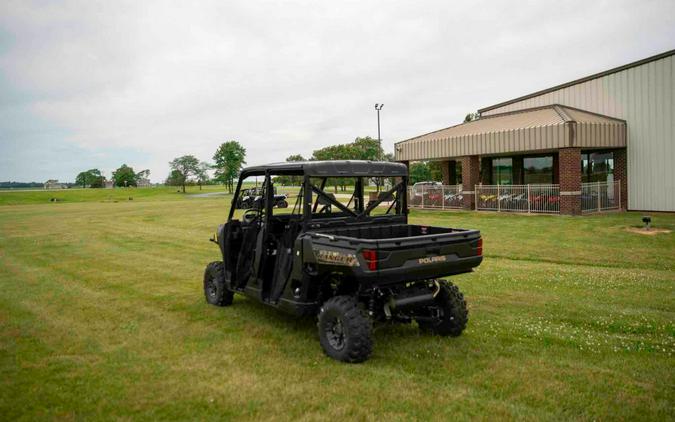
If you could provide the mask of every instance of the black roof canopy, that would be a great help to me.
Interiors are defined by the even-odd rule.
[[[263,175],[268,170],[274,174],[304,174],[315,177],[356,177],[360,176],[373,177],[398,177],[407,176],[408,172],[406,167],[403,163],[356,160],[334,160],[332,161],[313,161],[291,162],[283,162],[249,167],[242,170],[241,177]]]

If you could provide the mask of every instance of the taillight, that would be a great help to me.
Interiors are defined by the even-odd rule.
[[[482,256],[483,254],[483,239],[481,238],[479,238],[477,245],[477,254],[478,256]]]
[[[363,250],[362,251],[362,255],[367,264],[369,270],[372,271],[376,271],[377,269],[377,250],[365,249]]]

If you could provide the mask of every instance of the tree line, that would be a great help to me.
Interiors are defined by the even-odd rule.
[[[231,194],[234,189],[234,184],[246,162],[246,150],[238,141],[228,141],[220,145],[214,154],[212,164],[200,160],[193,155],[186,155],[176,158],[169,163],[171,172],[166,181],[166,185],[181,186],[184,193],[186,184],[195,183],[199,185],[210,183],[223,183]],[[287,157],[286,161],[345,160],[378,160],[393,161],[393,155],[384,153],[378,140],[367,137],[358,137],[351,143],[331,145],[314,151],[311,157],[306,158],[299,154],[295,154]],[[334,186],[336,191],[340,188],[344,191],[348,185],[353,184],[353,180],[346,178],[332,178],[328,180],[328,185]],[[280,176],[275,179],[280,185],[299,185],[302,181],[296,176]],[[374,178],[373,180],[379,189],[383,182],[383,178]],[[213,179],[209,178],[208,170],[215,170]]]
[[[169,163],[171,171],[166,181],[166,185],[177,186],[181,186],[184,193],[185,187],[187,183],[197,183],[201,189],[202,184],[215,183],[221,183],[226,186],[231,194],[234,187],[234,182],[245,164],[246,150],[239,142],[232,140],[221,144],[213,155],[213,164],[201,160],[192,155],[186,155],[176,158]],[[209,170],[215,170],[213,179],[210,178]]]
[[[368,136],[364,137],[358,137],[352,142],[344,144],[339,144],[327,146],[313,151],[312,156],[306,159],[302,155],[297,154],[287,157],[286,161],[290,162],[295,161],[315,161],[338,160],[361,160],[384,161],[394,161],[394,154],[388,154],[384,152],[379,141]],[[334,187],[335,191],[339,189],[345,191],[347,186],[353,185],[354,180],[347,178],[328,178],[327,185]],[[298,177],[286,176],[277,178],[277,183],[284,185],[299,185],[301,182]],[[376,185],[379,191],[385,179],[377,177],[372,180]]]
[[[246,162],[246,150],[239,142],[232,140],[222,143],[216,150],[212,158],[213,162],[202,161],[193,155],[184,155],[176,158],[169,162],[170,173],[164,184],[171,186],[178,186],[185,192],[186,185],[195,184],[200,185],[219,183],[225,185],[231,194],[234,189],[234,184]],[[285,161],[363,160],[382,161],[394,161],[393,154],[384,152],[379,141],[370,137],[356,137],[352,142],[327,146],[313,151],[312,155],[306,158],[299,154],[290,155]],[[113,185],[120,187],[137,186],[140,180],[148,177],[150,173],[148,169],[137,172],[131,167],[124,164],[112,173]],[[421,162],[411,164],[411,181],[433,180],[440,175],[440,167],[434,164]],[[83,187],[99,188],[105,185],[106,179],[98,169],[92,169],[78,173],[76,183]],[[344,190],[354,182],[348,178],[330,178],[326,184],[335,188]],[[281,176],[276,178],[276,182],[283,185],[299,185],[302,181],[296,176]],[[384,178],[372,178],[379,191],[384,182]],[[209,173],[213,169],[213,178]]]
[[[133,168],[123,163],[117,170],[113,171],[111,180],[112,180],[114,186],[121,187],[126,187],[137,186],[138,182],[149,177],[150,170],[146,169],[136,173]],[[88,187],[93,188],[103,188],[107,180],[99,169],[94,168],[89,170],[83,171],[78,174],[75,179],[75,184],[84,188]]]
[[[165,182],[166,185],[183,187],[181,191],[185,192],[185,186],[189,184],[198,184],[201,188],[202,184],[217,183],[223,183],[232,192],[235,180],[245,163],[246,149],[236,141],[229,141],[221,144],[213,156],[213,164],[198,159],[192,155],[186,155],[176,158],[169,163],[170,173]],[[137,172],[130,166],[123,164],[113,172],[111,180],[116,187],[137,187],[140,181],[148,178],[151,171],[147,169]],[[107,179],[99,169],[94,168],[78,173],[75,179],[76,185],[84,187],[101,188],[105,186]],[[215,170],[213,178],[209,175],[209,170]]]

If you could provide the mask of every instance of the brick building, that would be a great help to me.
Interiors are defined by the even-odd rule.
[[[675,211],[675,167],[667,157],[675,157],[675,94],[675,50],[656,56],[481,109],[477,120],[432,132],[399,142],[395,146],[396,160],[406,163],[416,161],[440,161],[445,185],[462,185],[463,208],[477,209],[477,191],[484,186],[515,186],[550,185],[556,188],[556,210],[562,214],[578,215],[587,207],[589,186],[604,187],[604,198],[609,197],[620,209]],[[594,198],[601,199],[597,190]]]

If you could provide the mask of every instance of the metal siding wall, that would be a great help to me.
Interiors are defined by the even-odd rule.
[[[660,211],[675,211],[675,107],[673,103],[675,98],[675,56],[671,55],[667,57],[596,79],[485,112],[484,116],[511,111],[557,103],[627,120],[628,130],[628,205],[630,209],[638,209]]]

